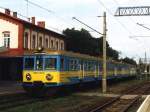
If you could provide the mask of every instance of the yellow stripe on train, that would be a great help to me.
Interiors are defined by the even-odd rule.
[[[38,81],[42,81],[43,83],[54,82],[59,83],[60,81],[60,77],[59,76],[60,72],[56,71],[50,71],[52,72],[46,71],[23,71],[23,82],[29,82]],[[47,80],[46,77],[48,74],[51,75],[52,79],[51,80]],[[29,74],[31,75],[31,80],[27,80],[26,75]]]
[[[98,73],[99,74],[102,75],[102,72],[99,72],[99,73],[95,71],[63,71],[65,72],[61,71],[63,72],[55,71],[31,71],[33,70],[29,71],[25,70],[24,72],[23,70],[23,82],[27,82],[42,81],[44,83],[65,83],[70,82],[69,78],[74,77],[80,78],[81,79],[85,77],[99,77]],[[113,70],[111,71],[107,71],[107,76],[116,75],[123,75],[130,74],[130,71],[128,70],[121,71],[117,71],[115,75],[115,72]],[[52,79],[51,80],[47,80],[46,77],[48,74],[51,75]],[[26,74],[30,74],[31,76],[31,80],[27,80],[26,76],[28,75]]]

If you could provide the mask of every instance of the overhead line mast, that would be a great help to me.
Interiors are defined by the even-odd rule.
[[[150,6],[138,6],[134,7],[118,7],[117,12],[116,10],[115,16],[146,16],[150,15]]]
[[[118,7],[118,8],[114,16],[149,16],[150,14],[150,6],[137,6],[135,7]],[[137,23],[137,25],[141,26],[142,27],[148,29],[146,30],[150,30],[150,28],[147,27],[142,24]],[[145,55],[145,61],[146,63],[145,70],[147,73],[147,65],[146,52]]]

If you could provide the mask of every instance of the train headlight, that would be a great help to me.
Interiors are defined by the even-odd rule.
[[[29,80],[31,80],[31,76],[28,72],[26,75],[26,79]]]
[[[47,74],[46,77],[47,80],[52,80],[53,78],[54,77],[50,74]]]

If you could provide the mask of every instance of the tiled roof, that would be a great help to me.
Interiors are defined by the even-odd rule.
[[[14,20],[25,25],[27,27],[31,27],[44,32],[53,34],[54,35],[58,36],[58,38],[64,39],[65,37],[65,35],[55,32],[46,28],[43,28],[37,25],[33,24],[32,23],[19,18],[14,17],[10,15],[8,15],[4,13],[0,12],[0,16],[3,16]],[[56,38],[57,38],[57,37],[56,36]]]

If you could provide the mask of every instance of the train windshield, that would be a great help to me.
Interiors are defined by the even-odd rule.
[[[48,70],[56,70],[56,62],[57,64],[56,58],[45,58],[45,69]]]
[[[34,69],[34,58],[25,58],[25,63],[24,68],[27,69],[31,70]]]
[[[56,70],[57,68],[57,58],[55,57],[45,57],[41,55],[36,55],[38,56],[30,57],[25,57],[24,62],[24,69],[29,70]]]

